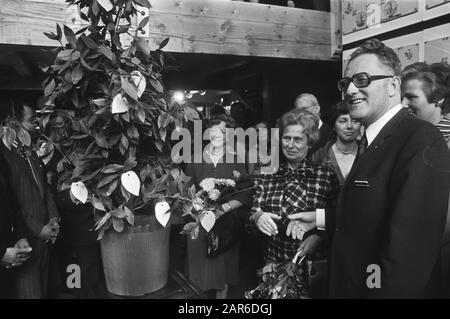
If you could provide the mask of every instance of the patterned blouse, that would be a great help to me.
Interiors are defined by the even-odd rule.
[[[285,216],[300,212],[313,211],[318,208],[333,209],[336,207],[337,196],[339,191],[339,183],[336,174],[333,169],[304,160],[296,170],[289,169],[286,165],[281,166],[277,173],[273,174],[258,175],[255,179],[256,187],[251,219],[256,222],[263,212],[269,212],[282,216],[281,220],[276,222],[278,227],[278,234],[269,238],[268,236],[266,259],[277,262],[286,261],[294,257],[302,240],[296,240],[286,236],[286,230],[289,220]],[[304,238],[310,235],[307,233]]]
[[[437,125],[437,127],[440,131],[446,141],[448,141],[450,138],[450,114],[445,114]]]

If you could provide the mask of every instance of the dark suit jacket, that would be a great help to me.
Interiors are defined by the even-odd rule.
[[[449,190],[448,174],[436,167],[437,162],[445,159],[449,161],[449,152],[441,135],[435,127],[408,114],[407,110],[403,109],[392,118],[353,166],[342,189],[338,202],[331,260],[330,295],[335,298],[418,298],[435,296],[439,283],[439,252],[446,219]],[[366,269],[371,263],[381,266],[381,288],[368,289],[366,282],[369,274]],[[356,181],[368,181],[368,187],[361,183]]]
[[[336,136],[335,134],[328,124],[322,121],[322,125],[319,130],[319,138],[318,142],[314,144],[308,152],[308,156],[312,156],[317,150],[323,147],[330,141],[334,141],[336,140]]]
[[[42,162],[37,157],[33,151],[30,157],[30,162],[33,167],[32,172],[30,165],[26,159],[20,155],[17,149],[13,147],[9,150],[1,143],[0,148],[9,171],[8,175],[9,185],[17,203],[17,207],[26,224],[28,235],[31,238],[38,236],[45,224],[48,224],[50,218],[59,216],[49,188],[47,184]]]

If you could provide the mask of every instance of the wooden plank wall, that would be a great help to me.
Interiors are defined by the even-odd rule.
[[[150,12],[150,22],[147,29],[149,41],[152,48],[156,48],[164,38],[170,37],[169,43],[165,50],[175,52],[223,54],[269,57],[320,60],[332,60],[331,47],[330,12],[325,12],[226,0],[152,0]]]
[[[170,37],[169,45],[164,50],[173,52],[223,54],[268,57],[320,60],[332,60],[331,45],[330,12],[325,12],[226,0],[150,0],[153,7],[150,11],[150,22],[144,36],[148,38],[152,47],[156,48],[163,39]],[[58,44],[44,36],[43,32],[55,32],[55,23],[66,24],[76,29],[82,27],[84,23],[77,14],[77,7],[68,7],[64,0],[0,0],[0,44],[12,44],[42,46],[54,46]]]
[[[0,0],[0,44],[36,45],[37,46],[56,46],[58,42],[48,39],[42,32],[56,32],[56,23],[65,24],[75,29],[80,28],[84,22],[79,16],[77,6],[69,6],[62,0]]]

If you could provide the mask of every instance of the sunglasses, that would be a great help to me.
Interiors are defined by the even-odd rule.
[[[365,72],[355,74],[351,77],[345,77],[339,80],[338,83],[338,89],[342,92],[343,92],[347,91],[348,87],[349,86],[351,82],[358,88],[363,88],[369,86],[371,82],[376,80],[388,78],[392,78],[395,76],[393,75],[371,75]]]

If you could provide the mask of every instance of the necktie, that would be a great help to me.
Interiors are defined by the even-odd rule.
[[[356,159],[356,160],[360,158],[361,156],[366,150],[368,146],[368,141],[365,132],[362,138],[358,147],[358,153]]]

